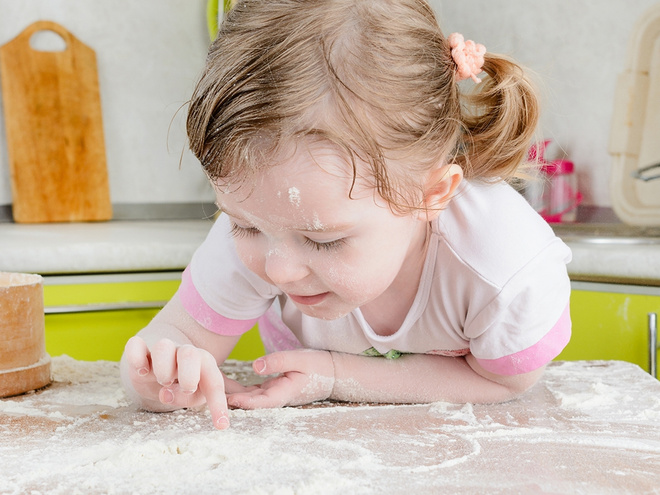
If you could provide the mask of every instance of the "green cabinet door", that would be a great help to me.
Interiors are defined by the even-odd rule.
[[[660,288],[624,285],[574,282],[571,300],[572,336],[570,343],[558,357],[557,360],[620,360],[635,363],[647,371],[649,367],[648,313],[660,313]]]
[[[104,360],[119,361],[126,341],[148,323],[177,290],[180,282],[180,272],[162,272],[100,275],[44,276],[44,300],[46,315],[46,350],[52,356],[66,354],[78,360]],[[229,359],[252,360],[265,353],[256,326],[243,336],[231,355]]]
[[[44,277],[44,298],[46,309],[46,351],[52,356],[67,354],[79,360],[119,360],[126,341],[149,323],[162,306],[177,290],[180,280],[180,272],[148,273]],[[559,356],[557,360],[620,360],[632,362],[649,371],[648,312],[660,313],[660,288],[579,282],[574,282],[571,300],[571,314],[573,325],[571,341]],[[230,359],[251,360],[264,354],[265,351],[256,326],[243,336],[231,355]]]

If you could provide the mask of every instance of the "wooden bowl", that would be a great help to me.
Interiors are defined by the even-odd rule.
[[[51,382],[50,358],[45,349],[45,328],[43,294],[43,280],[40,275],[0,272],[0,398],[20,394],[46,386]]]

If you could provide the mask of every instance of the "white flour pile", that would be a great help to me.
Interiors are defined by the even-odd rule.
[[[262,494],[459,493],[657,493],[660,479],[660,384],[632,365],[624,363],[554,363],[541,383],[521,399],[505,404],[485,405],[347,406],[325,403],[316,407],[253,411],[232,411],[232,427],[225,431],[213,430],[207,411],[184,411],[168,414],[154,414],[138,411],[128,404],[120,385],[116,362],[78,362],[68,357],[53,358],[54,383],[47,389],[20,397],[0,400],[0,494],[83,493],[153,494],[162,493]],[[249,376],[249,367],[242,363],[229,363],[226,371],[240,380]]]

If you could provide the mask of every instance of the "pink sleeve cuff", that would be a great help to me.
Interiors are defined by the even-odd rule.
[[[201,325],[210,331],[223,336],[236,336],[241,335],[249,330],[257,322],[257,318],[246,320],[236,320],[227,318],[221,315],[214,310],[206,303],[193,284],[189,266],[183,271],[182,280],[178,293],[184,309]]]
[[[500,375],[514,375],[526,373],[533,371],[545,365],[557,356],[569,342],[571,334],[571,324],[569,306],[567,305],[560,318],[551,330],[538,342],[534,345],[524,350],[511,355],[496,359],[481,359],[477,358],[478,363],[487,371]]]

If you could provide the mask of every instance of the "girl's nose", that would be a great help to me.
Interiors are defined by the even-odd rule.
[[[301,260],[299,256],[292,250],[280,246],[270,248],[266,255],[265,264],[265,270],[268,277],[271,281],[277,285],[282,285],[298,281],[303,279],[310,273],[307,264]]]

